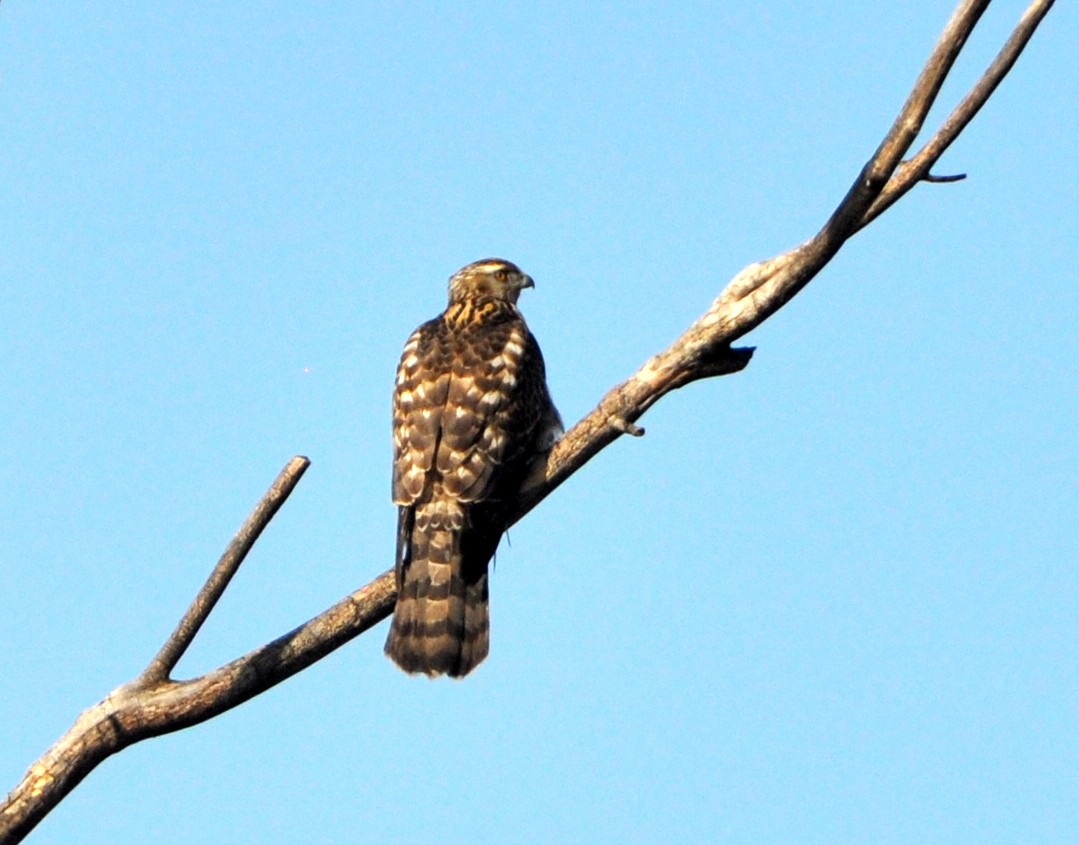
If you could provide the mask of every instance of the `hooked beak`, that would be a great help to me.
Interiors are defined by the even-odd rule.
[[[531,276],[522,273],[522,278],[520,284],[520,289],[531,288],[535,287],[534,281]]]

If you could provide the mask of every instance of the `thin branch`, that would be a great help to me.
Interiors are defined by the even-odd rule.
[[[989,0],[964,0],[952,16],[891,129],[818,235],[785,253],[745,268],[728,284],[704,314],[666,350],[652,357],[630,378],[604,396],[598,406],[565,434],[533,476],[537,479],[522,494],[510,522],[520,519],[596,454],[623,434],[644,434],[635,421],[666,394],[698,380],[736,372],[748,365],[754,350],[730,345],[765,320],[798,293],[854,234],[878,216],[919,181],[942,181],[953,177],[932,177],[929,170],[982,105],[1007,73],[1052,4],[1052,0],[1035,0],[990,68],[922,150],[906,163],[901,160],[919,133],[938,91]],[[143,673],[79,716],[72,728],[38,760],[0,806],[0,845],[17,843],[101,761],[134,742],[184,728],[223,713],[297,673],[387,617],[394,605],[395,589],[392,569],[286,635],[195,679],[174,682],[168,676],[200,628],[252,544],[297,483],[308,463],[297,457],[283,471],[234,540],[174,632]]]
[[[0,807],[0,845],[18,842],[100,762],[135,742],[188,727],[233,708],[309,666],[381,620],[392,610],[396,591],[391,571],[341,600],[332,607],[278,639],[197,678],[184,681],[172,681],[160,667],[173,666],[196,633],[255,540],[298,483],[310,461],[298,455],[288,463],[240,529],[181,622],[149,667],[136,679],[114,690],[101,702],[82,713],[71,728],[32,767]]]
[[[981,109],[1003,79],[1010,71],[1039,25],[1054,4],[1055,0],[1035,0],[1024,13],[1011,35],[978,82],[960,102],[934,135],[914,157],[900,166],[878,198],[864,215],[859,228],[868,225],[920,181],[941,181],[927,179],[930,170]]]
[[[904,155],[918,136],[935,99],[974,27],[989,4],[989,0],[964,0],[953,13],[897,118],[874,155],[866,165],[844,199],[814,241],[827,261],[856,230],[865,212],[884,188]]]
[[[173,632],[136,682],[143,684],[166,679],[172,671],[195,637],[262,532],[301,479],[311,462],[305,457],[297,455],[286,465],[251,513],[222,555],[214,569]]]
[[[952,15],[898,115],[876,151],[863,167],[847,193],[819,232],[810,240],[774,258],[751,265],[739,273],[715,301],[709,310],[683,337],[694,335],[709,343],[730,343],[749,332],[783,306],[817,275],[861,225],[861,220],[888,183],[904,155],[916,138],[943,83],[989,0],[964,0]]]
[[[967,179],[967,174],[937,175],[930,173],[922,177],[922,181],[929,183],[953,183]]]

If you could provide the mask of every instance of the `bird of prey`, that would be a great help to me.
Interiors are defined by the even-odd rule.
[[[385,651],[405,672],[464,677],[487,656],[489,648],[488,570],[515,501],[530,472],[562,433],[562,422],[548,391],[542,353],[516,305],[521,290],[535,286],[532,279],[511,262],[492,258],[468,264],[449,279],[449,302],[443,313],[420,326],[406,341],[397,372],[393,403],[393,501],[399,508],[395,572],[398,596]]]

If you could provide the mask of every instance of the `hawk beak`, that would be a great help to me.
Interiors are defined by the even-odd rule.
[[[531,276],[527,275],[522,275],[520,286],[521,289],[530,288],[534,288],[535,286],[534,281]]]

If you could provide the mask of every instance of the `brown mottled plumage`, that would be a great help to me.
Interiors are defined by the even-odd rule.
[[[506,527],[505,511],[519,491],[535,459],[549,449],[561,432],[561,421],[547,390],[542,354],[515,304],[522,289],[533,286],[533,280],[509,261],[488,259],[465,266],[449,280],[449,304],[443,314],[420,326],[406,342],[398,369],[393,404],[393,500],[399,507],[396,570],[398,600],[384,651],[406,672],[463,677],[485,658],[489,650],[488,564]]]

